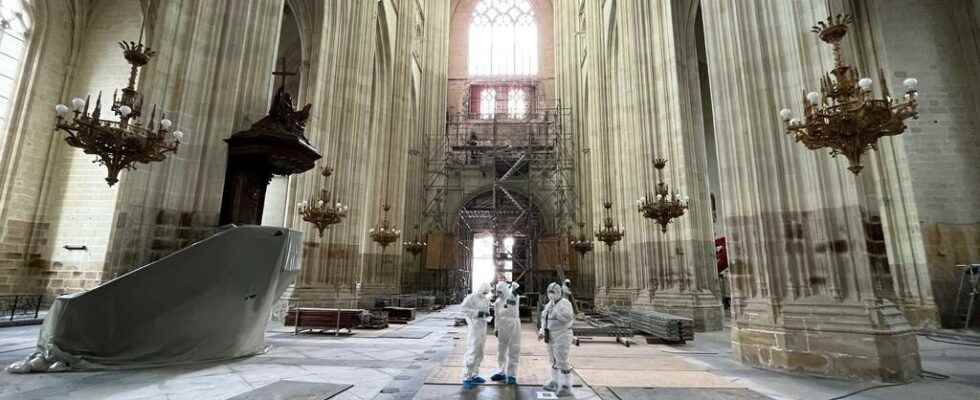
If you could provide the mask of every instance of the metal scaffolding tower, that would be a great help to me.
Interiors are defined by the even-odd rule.
[[[560,101],[534,100],[521,113],[448,113],[444,135],[430,135],[426,155],[425,200],[422,211],[426,227],[456,234],[457,269],[460,273],[453,283],[467,289],[468,276],[471,271],[470,248],[475,232],[491,232],[498,242],[505,236],[515,237],[514,251],[494,251],[494,265],[500,265],[499,261],[512,261],[512,279],[523,281],[529,291],[539,290],[535,274],[537,244],[542,237],[564,238],[575,219],[576,189],[574,179],[575,136],[572,131],[571,110],[562,106]]]

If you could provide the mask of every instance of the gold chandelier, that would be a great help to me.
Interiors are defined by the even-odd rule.
[[[311,201],[304,201],[297,204],[298,210],[303,220],[312,224],[317,228],[320,237],[322,238],[325,229],[331,225],[340,223],[347,215],[350,206],[344,205],[340,202],[334,202],[329,191],[325,189],[321,189],[320,195],[314,195]],[[326,166],[321,173],[327,179],[332,173],[332,169]]]
[[[665,158],[656,158],[653,163],[661,178],[655,190],[655,196],[649,194],[637,200],[637,209],[645,218],[652,219],[660,225],[662,233],[666,233],[668,224],[674,219],[683,216],[689,207],[689,197],[668,191],[668,186],[662,181],[662,171],[667,162]]]
[[[875,98],[872,90],[873,82],[870,78],[858,78],[857,68],[845,64],[841,46],[841,42],[848,30],[848,25],[854,21],[851,16],[838,14],[820,22],[811,29],[823,41],[832,45],[836,67],[821,79],[821,93],[811,92],[804,96],[804,117],[802,121],[793,117],[792,110],[782,109],[779,114],[786,124],[786,133],[792,135],[809,149],[830,148],[832,157],[842,153],[849,161],[849,170],[857,175],[862,169],[861,156],[869,148],[877,150],[877,142],[880,137],[899,135],[907,129],[904,120],[910,118],[917,119],[917,80],[913,78],[905,79],[904,84],[907,89],[903,100],[891,98],[883,72],[880,72],[882,99]]]
[[[610,210],[612,206],[611,202],[607,201],[602,204],[605,210],[605,214],[603,226],[600,230],[595,233],[598,240],[605,243],[610,248],[617,242],[622,240],[625,234],[625,231],[622,227],[614,226],[613,220],[610,214]]]
[[[404,241],[403,246],[405,250],[414,255],[420,254],[427,246],[427,242],[421,239],[419,235],[419,225],[414,225],[415,233],[414,240]]]
[[[592,241],[586,236],[584,228],[585,225],[583,221],[578,223],[579,228],[579,232],[578,237],[570,241],[570,244],[573,249],[582,256],[583,256],[587,253],[592,251],[594,247]]]
[[[396,241],[400,235],[401,231],[394,226],[390,224],[388,217],[388,213],[391,208],[386,202],[383,206],[383,221],[368,231],[372,240],[378,243],[382,248],[386,248],[390,244]]]
[[[146,163],[164,161],[169,153],[176,152],[183,136],[180,130],[171,131],[172,121],[161,114],[161,119],[157,122],[155,104],[148,119],[143,120],[143,96],[134,88],[139,69],[147,64],[155,52],[141,43],[131,42],[119,42],[123,50],[124,57],[131,66],[128,86],[122,89],[122,95],[117,98],[118,92],[114,92],[111,109],[118,117],[118,121],[101,119],[101,91],[97,97],[94,107],[90,112],[90,95],[84,100],[77,97],[71,101],[71,108],[63,104],[56,105],[56,128],[66,134],[65,140],[68,145],[81,149],[87,154],[95,155],[97,163],[106,166],[108,173],[105,179],[110,187],[118,182],[118,175],[124,169],[135,169],[135,163]]]

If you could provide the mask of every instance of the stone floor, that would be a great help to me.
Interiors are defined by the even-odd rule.
[[[288,328],[272,325],[266,334],[270,349],[266,354],[230,362],[142,370],[20,375],[0,373],[0,400],[9,399],[268,399],[376,399],[539,399],[537,385],[547,371],[542,356],[545,350],[527,326],[522,337],[522,365],[518,387],[487,385],[465,393],[454,380],[460,366],[465,329],[452,327],[454,308],[425,315],[407,326],[394,325],[386,331],[358,331],[351,337],[318,334],[293,335]],[[602,339],[572,348],[577,385],[574,390],[575,400],[676,399],[829,399],[877,385],[798,376],[744,367],[730,359],[727,331],[698,334],[696,342],[681,346],[649,345],[641,342],[629,348]],[[847,399],[980,399],[980,348],[920,338],[925,370],[951,376],[946,380],[927,379],[901,386],[877,388],[853,395]],[[40,326],[0,327],[0,366],[27,356],[32,350]],[[483,373],[489,374],[495,359],[496,344],[492,336],[487,342]]]

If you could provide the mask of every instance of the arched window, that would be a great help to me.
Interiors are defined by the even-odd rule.
[[[480,116],[484,119],[493,119],[496,109],[496,89],[488,88],[481,91],[480,98]]]
[[[480,0],[473,12],[469,35],[469,72],[471,76],[531,76],[537,74],[537,28],[533,8],[528,0]]]
[[[30,17],[24,8],[24,0],[0,0],[0,133],[6,134],[12,99],[16,86],[25,52],[27,41],[27,36],[31,26]],[[0,136],[0,149],[4,142],[5,134]]]
[[[508,93],[508,113],[511,119],[520,119],[525,117],[528,111],[528,106],[527,91],[522,88],[511,88]]]

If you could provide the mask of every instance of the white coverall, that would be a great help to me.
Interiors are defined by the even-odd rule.
[[[544,390],[556,391],[561,395],[569,394],[571,389],[569,353],[573,338],[571,329],[574,319],[574,315],[571,304],[567,299],[563,298],[562,288],[556,283],[551,283],[547,290],[549,301],[542,313],[542,327],[539,333],[539,337],[544,337],[548,345],[548,355],[552,363],[551,380],[544,386]]]
[[[464,356],[465,369],[463,379],[467,380],[472,378],[478,376],[478,371],[484,355],[484,347],[487,331],[487,323],[486,318],[489,314],[489,298],[490,288],[489,284],[483,284],[477,291],[466,296],[462,304],[462,310],[467,323],[467,347]]]
[[[496,300],[494,304],[494,322],[497,334],[498,343],[497,358],[498,372],[508,377],[516,377],[520,351],[520,335],[521,325],[519,317],[519,297],[513,293],[517,288],[517,283],[498,282],[496,288]]]

